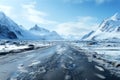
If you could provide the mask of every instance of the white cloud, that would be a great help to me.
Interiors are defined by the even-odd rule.
[[[98,4],[102,4],[103,3],[113,1],[111,0],[64,0],[64,2],[67,2],[78,3],[90,2],[94,2]]]
[[[98,4],[103,4],[101,3],[112,1],[110,0],[96,0],[94,1]]]
[[[51,26],[57,23],[56,21],[48,20],[47,17],[49,16],[48,13],[38,10],[37,11],[36,4],[37,6],[36,1],[32,1],[34,2],[22,3],[20,2],[18,6],[16,7],[13,5],[9,5],[11,4],[7,5],[9,4],[3,5],[0,3],[0,11],[4,12],[4,13],[19,25],[23,25],[26,29],[28,29],[35,25],[35,24],[39,24],[43,26],[47,26],[51,25]]]
[[[59,34],[67,36],[70,35],[79,36],[79,38],[83,36],[85,34],[91,31],[91,30],[95,30],[93,29],[97,28],[98,24],[97,23],[97,19],[93,17],[87,16],[85,17],[78,17],[78,19],[76,21],[72,22],[68,22],[62,23],[57,25],[56,30]]]
[[[38,24],[46,24],[44,25],[53,24],[57,23],[54,21],[48,20],[45,18],[49,15],[46,13],[36,9],[35,6],[36,3],[35,2],[31,4],[26,4],[22,5],[23,11],[24,9],[23,15],[27,20],[33,23]]]
[[[8,15],[8,16],[11,15],[12,11],[13,11],[13,7],[5,5],[0,5],[0,11],[1,11]]]

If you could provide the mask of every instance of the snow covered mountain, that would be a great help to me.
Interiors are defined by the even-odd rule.
[[[95,31],[90,31],[90,32],[82,37],[82,39],[85,39],[92,35],[94,32]]]
[[[0,12],[0,39],[39,39],[39,38],[28,31],[24,29],[22,29],[22,27],[18,25],[12,20],[8,17],[2,12]]]
[[[37,25],[36,25],[30,29],[30,33],[31,32],[36,35],[39,36],[43,37],[43,40],[62,40],[61,36],[57,33],[58,32],[52,31],[52,32],[44,28],[40,27]]]
[[[36,27],[31,28],[30,31],[26,30],[20,25],[17,24],[3,13],[4,12],[0,12],[0,39],[22,39],[27,40],[25,39],[29,40],[27,39],[32,40],[61,40],[62,39],[55,31],[51,32],[49,30],[42,28],[41,28],[36,25],[34,26]]]
[[[81,39],[86,40],[103,40],[107,39],[105,40],[110,39],[120,39],[120,14],[116,13],[116,14],[109,18],[103,21],[100,25],[96,31],[93,31],[89,33],[82,37],[84,38]]]
[[[30,31],[36,35],[40,35],[41,36],[46,35],[50,33],[50,31],[44,28],[40,27],[37,25],[33,26],[35,27],[30,28]]]
[[[0,12],[0,38],[4,38],[17,39],[20,35],[22,37],[23,36],[20,30],[21,30],[16,23],[15,23],[8,17],[2,12]]]

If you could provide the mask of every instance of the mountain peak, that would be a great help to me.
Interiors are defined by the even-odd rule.
[[[32,27],[36,30],[39,30],[40,28],[36,23],[34,27]]]
[[[0,19],[6,16],[4,13],[5,12],[0,11]]]
[[[100,24],[99,28],[92,33],[93,34],[89,33],[90,35],[87,34],[87,38],[85,34],[85,39],[83,37],[84,41],[86,39],[87,40],[93,40],[102,39],[100,40],[107,39],[111,39],[115,38],[120,39],[120,33],[119,35],[120,31],[120,14],[119,13],[115,13],[113,16],[105,20]]]
[[[120,20],[120,14],[119,13],[115,13],[111,18],[113,20]]]
[[[50,31],[44,28],[40,27],[36,24],[34,27],[30,28],[31,31],[35,31],[44,32],[48,32]]]
[[[120,32],[120,14],[119,13],[115,13],[113,16],[105,20],[100,24],[99,29],[100,31],[105,32],[117,32],[115,31],[119,32],[118,31]]]

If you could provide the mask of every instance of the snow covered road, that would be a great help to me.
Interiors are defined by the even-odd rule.
[[[45,57],[46,58],[45,56],[49,57],[49,55],[54,54],[53,51],[54,53],[55,46],[52,47],[43,49],[42,49],[30,51],[28,52],[29,51],[17,54],[10,54],[3,56],[0,57],[0,80],[5,80],[12,74],[18,70],[20,65],[23,65],[27,67],[28,65],[34,63],[34,61],[40,60],[41,59]],[[44,53],[47,52],[46,54]]]
[[[120,78],[116,77],[114,74],[110,74],[110,72],[102,67],[103,66],[99,66],[98,63],[94,62],[95,61],[90,61],[83,51],[78,50],[74,48],[70,45],[63,43],[59,43],[61,44],[57,44],[57,45],[42,49],[35,50],[27,52],[17,54],[13,55],[7,55],[3,57],[0,57],[0,80],[120,80]]]

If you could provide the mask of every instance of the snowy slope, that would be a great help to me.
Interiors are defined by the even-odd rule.
[[[62,39],[55,31],[51,32],[49,30],[42,28],[41,28],[36,25],[32,28],[31,27],[30,31],[26,30],[20,25],[18,25],[12,20],[8,17],[2,12],[0,12],[0,39],[22,39],[27,40],[25,39],[29,40],[27,39],[32,40],[61,40]]]
[[[91,34],[87,37],[83,39],[85,40],[98,40],[111,39],[120,39],[120,14],[116,13],[116,14],[109,18],[103,21],[95,32],[94,30],[94,33]]]
[[[52,32],[44,28],[40,27],[37,25],[36,25],[30,29],[30,33],[31,32],[36,35],[38,36],[42,36],[43,38],[43,40],[62,40],[61,36],[57,33],[58,32],[52,31]]]
[[[90,31],[90,32],[82,37],[82,39],[85,39],[92,35],[94,32],[95,31]]]
[[[12,20],[8,17],[2,12],[0,12],[0,39],[39,39],[39,38],[31,33],[24,29],[22,29],[22,27],[18,25]]]
[[[20,31],[21,30],[16,23],[15,23],[8,17],[2,12],[0,12],[0,38],[5,38],[16,39],[20,36],[23,36]]]
[[[44,28],[40,27],[37,25],[33,26],[35,27],[30,28],[30,30],[33,34],[42,36],[46,35],[50,33],[50,31]]]

